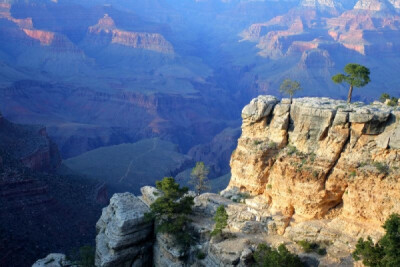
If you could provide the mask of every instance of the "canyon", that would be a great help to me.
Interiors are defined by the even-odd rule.
[[[212,181],[222,181],[213,192],[223,189],[230,176],[229,187],[220,194],[206,194],[196,197],[195,220],[192,229],[197,243],[188,254],[181,254],[168,236],[158,235],[153,239],[152,225],[141,221],[151,202],[153,189],[142,189],[142,200],[129,194],[116,194],[98,224],[98,266],[114,261],[142,265],[152,261],[160,265],[177,265],[198,262],[196,252],[207,253],[202,265],[249,265],[256,244],[266,241],[274,246],[283,242],[304,260],[311,263],[353,265],[350,253],[357,238],[371,235],[376,241],[382,234],[382,224],[390,213],[398,212],[399,140],[398,109],[374,102],[384,92],[399,98],[400,2],[396,0],[200,0],[144,0],[140,1],[82,0],[0,0],[0,125],[1,179],[0,189],[1,219],[0,240],[11,239],[10,246],[0,245],[0,255],[13,255],[0,259],[0,264],[8,264],[24,253],[29,264],[51,251],[69,254],[68,250],[94,241],[94,225],[100,214],[100,207],[108,204],[110,185],[117,186],[111,192],[139,192],[143,185],[153,185],[155,180],[170,175],[185,184],[195,161],[204,161],[209,168]],[[88,155],[100,156],[106,149],[134,147],[138,143],[156,140],[169,145],[157,155],[176,155],[176,166],[155,171],[152,175],[143,174],[139,168],[127,178],[136,157],[131,157],[120,174],[101,173],[91,163],[71,171],[61,160],[78,163]],[[350,62],[366,65],[371,71],[371,84],[354,90],[352,106],[344,103],[348,87],[332,83],[331,78]],[[237,239],[209,240],[213,214],[219,205],[226,205],[230,217],[229,230],[237,235]],[[303,89],[293,103],[278,99],[280,82],[286,78],[298,80]],[[325,258],[302,252],[296,242],[304,239],[329,244]],[[117,227],[127,219],[129,226],[137,227],[130,237],[118,243],[126,229]],[[111,157],[116,163],[125,156],[121,150]],[[125,258],[112,259],[111,254],[121,252]],[[139,162],[140,167],[153,166],[155,162]],[[141,251],[127,257],[130,248]],[[140,212],[132,214],[131,206],[139,207]],[[118,212],[129,217],[112,217]],[[32,230],[36,234],[26,240]],[[28,251],[36,243],[43,244]],[[65,261],[56,253],[57,260]]]
[[[346,88],[332,83],[330,77],[351,61],[367,65],[371,70],[373,82],[362,90],[355,90],[355,100],[372,101],[382,92],[398,94],[396,74],[399,46],[398,33],[399,13],[396,1],[241,1],[182,1],[169,0],[163,3],[156,0],[133,3],[126,1],[118,3],[100,0],[96,1],[43,1],[39,4],[29,1],[2,1],[0,7],[0,45],[1,91],[4,97],[0,99],[3,114],[14,122],[43,124],[47,126],[49,134],[57,144],[64,160],[103,146],[135,142],[144,138],[160,137],[178,145],[185,154],[196,146],[209,144],[217,134],[223,134],[224,129],[239,127],[240,108],[258,94],[278,94],[279,83],[286,77],[299,80],[305,89],[300,95],[346,97]],[[228,167],[226,158],[209,163],[225,171]],[[211,158],[204,148],[198,158]],[[44,100],[47,105],[38,106]]]
[[[168,234],[153,233],[153,227],[144,214],[150,211],[149,207],[162,193],[152,186],[141,187],[141,196],[137,197],[129,193],[115,194],[97,222],[96,255],[96,266],[185,266],[194,264],[201,266],[253,266],[252,256],[258,244],[265,243],[275,247],[283,243],[309,266],[362,266],[351,258],[357,239],[369,236],[376,242],[383,234],[382,224],[392,213],[399,213],[400,141],[399,108],[387,106],[379,102],[369,105],[359,102],[347,105],[345,101],[322,98],[296,98],[291,104],[288,98],[279,100],[273,96],[263,95],[252,100],[242,111],[242,133],[231,159],[232,177],[228,187],[219,194],[205,193],[194,197],[194,205],[188,228],[193,240],[190,249],[183,250]],[[224,206],[228,215],[228,224],[223,238],[210,237],[214,222],[212,218],[220,204]],[[304,252],[298,242],[303,240],[317,243],[325,249],[327,253]],[[200,251],[205,257],[198,257]]]

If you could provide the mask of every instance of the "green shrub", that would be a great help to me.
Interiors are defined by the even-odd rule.
[[[278,146],[277,143],[276,143],[272,141],[268,143],[268,148],[271,149],[277,149]]]
[[[268,189],[272,189],[272,185],[270,184],[268,184],[267,187]]]
[[[216,213],[213,218],[215,222],[215,226],[213,231],[211,233],[212,236],[218,235],[222,234],[222,230],[227,226],[228,215],[225,209],[224,205],[221,205],[217,208]]]
[[[323,256],[327,254],[326,248],[318,248],[317,250],[317,254],[321,255],[322,256]]]
[[[313,174],[314,178],[318,178],[319,174],[318,171],[314,170],[312,174]]]
[[[354,178],[356,175],[356,171],[351,171],[349,175],[349,178]]]
[[[309,253],[316,251],[319,247],[319,245],[313,242],[312,243],[306,240],[302,240],[298,242],[297,242],[302,248],[304,252]]]
[[[196,257],[197,259],[202,260],[206,257],[206,255],[203,251],[199,250],[198,252],[197,250]]]
[[[301,267],[306,266],[300,259],[297,255],[290,253],[287,249],[285,245],[281,244],[277,249],[273,249],[265,244],[260,244],[257,248],[253,255],[253,258],[255,262],[254,266],[265,267],[275,267],[279,266],[292,267]]]
[[[390,101],[389,100],[388,105],[394,107],[398,105],[398,98],[392,97]]]
[[[379,162],[374,162],[373,165],[380,173],[388,174],[390,170],[390,167],[386,164]]]
[[[292,145],[288,145],[288,152],[287,150],[288,155],[292,155],[297,152],[297,148],[296,147]]]
[[[313,152],[309,154],[309,158],[311,162],[314,162],[316,158],[316,154]]]
[[[170,177],[166,177],[161,181],[156,181],[156,188],[162,192],[162,194],[150,207],[151,212],[144,214],[148,220],[155,219],[155,228],[156,232],[167,233],[172,235],[179,244],[185,247],[189,246],[191,242],[191,237],[187,230],[187,223],[190,221],[188,217],[192,212],[193,201],[193,197],[185,195],[188,191],[187,187],[180,188],[179,184],[175,182],[174,178]]]
[[[79,265],[83,267],[94,267],[95,265],[95,248],[91,246],[87,245],[88,246],[84,246],[79,249],[80,260],[79,261]]]
[[[353,257],[356,261],[361,260],[365,266],[383,266],[387,267],[396,266],[400,266],[400,214],[392,214],[384,224],[383,227],[386,233],[375,245],[370,236],[365,240],[361,238],[359,239],[355,250],[352,254]]]
[[[390,99],[390,95],[386,93],[382,93],[379,99],[380,101],[380,102],[384,103],[387,99]]]
[[[263,143],[262,141],[258,140],[254,140],[253,143],[254,146],[257,146]]]
[[[319,244],[314,242],[310,242],[306,240],[302,240],[296,243],[298,243],[302,248],[305,253],[310,253],[315,252],[319,255],[324,256],[322,255],[326,255],[326,248],[321,248]]]

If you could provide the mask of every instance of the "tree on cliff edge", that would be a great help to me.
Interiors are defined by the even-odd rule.
[[[352,63],[350,63],[345,66],[344,70],[346,74],[338,74],[332,77],[332,80],[336,83],[342,83],[344,82],[350,85],[349,91],[348,94],[347,103],[350,104],[352,97],[353,88],[356,87],[363,87],[367,85],[370,81],[370,70],[364,66],[358,64]]]
[[[210,189],[208,178],[209,170],[209,168],[205,166],[204,162],[197,162],[195,167],[192,170],[190,175],[191,179],[190,182],[194,187],[196,194],[199,195],[203,192],[204,192]]]
[[[170,177],[166,177],[161,181],[156,181],[156,188],[162,192],[160,196],[156,200],[150,207],[151,211],[146,214],[147,219],[154,219],[156,232],[171,234],[179,244],[183,245],[185,249],[191,243],[191,238],[186,228],[189,221],[190,221],[188,217],[192,212],[193,201],[193,197],[188,195],[188,188],[184,187],[180,188],[179,184],[175,182],[174,178]]]
[[[292,81],[291,79],[285,79],[280,86],[280,87],[279,91],[284,94],[286,94],[290,96],[290,103],[292,103],[292,99],[294,94],[298,91],[302,90],[300,83],[296,81]]]

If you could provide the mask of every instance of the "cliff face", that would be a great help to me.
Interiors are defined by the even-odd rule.
[[[382,105],[365,105],[358,103],[347,106],[344,101],[321,98],[307,98],[295,99],[291,105],[286,99],[280,102],[272,96],[259,96],[242,110],[243,123],[241,137],[231,159],[232,177],[228,188],[237,187],[242,191],[261,196],[266,200],[272,213],[282,213],[296,223],[316,219],[328,219],[337,218],[358,225],[360,229],[378,230],[390,213],[400,212],[399,197],[400,136],[399,111]]]
[[[41,126],[32,126],[15,124],[8,121],[0,115],[0,149],[11,154],[11,156],[21,161],[25,167],[38,171],[52,171],[61,165],[61,158],[57,146],[48,136],[45,128]]]
[[[95,233],[93,226],[100,213],[100,202],[103,206],[108,200],[106,187],[93,180],[88,180],[73,176],[61,176],[52,172],[60,165],[61,160],[57,147],[49,138],[44,127],[38,126],[15,124],[0,116],[0,241],[0,266],[26,266],[33,263],[38,257],[42,257],[50,251],[68,251],[80,244],[86,244],[94,239]]]
[[[172,44],[167,41],[161,34],[157,33],[137,32],[125,31],[117,28],[113,19],[106,14],[103,18],[98,21],[98,24],[90,27],[88,31],[90,39],[97,44],[117,44],[133,48],[149,50],[161,53],[168,54],[173,54],[174,50]]]

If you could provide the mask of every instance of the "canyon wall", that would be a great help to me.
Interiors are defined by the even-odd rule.
[[[381,230],[381,226],[391,213],[400,213],[399,191],[400,163],[400,138],[399,109],[377,103],[370,105],[359,103],[348,105],[343,101],[324,98],[306,98],[294,99],[292,104],[286,99],[279,101],[273,96],[259,96],[242,110],[242,133],[231,159],[232,177],[228,188],[238,188],[251,194],[262,196],[268,203],[272,213],[286,215],[295,223],[311,220],[339,218],[352,224],[359,225],[359,229]]]
[[[42,126],[14,124],[4,118],[0,114],[0,149],[8,153],[13,157],[21,161],[24,166],[36,171],[47,171],[45,172],[54,171],[61,163],[61,157],[59,153],[57,145],[48,137],[46,128]]]

